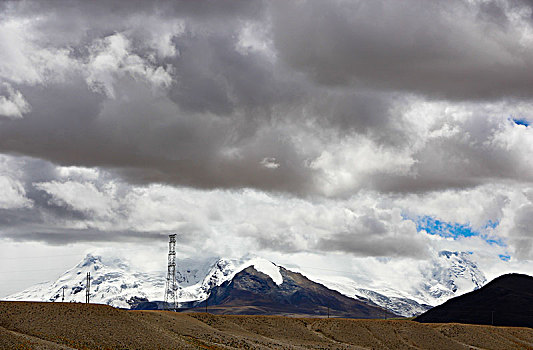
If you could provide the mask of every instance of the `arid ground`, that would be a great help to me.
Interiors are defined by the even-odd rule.
[[[119,310],[103,305],[62,303],[0,302],[0,349],[224,349],[238,348],[251,349],[533,349],[533,329],[450,324],[423,324],[407,320],[367,320],[281,317],[277,316],[245,316],[213,315],[202,313],[179,313],[164,311],[133,311]]]

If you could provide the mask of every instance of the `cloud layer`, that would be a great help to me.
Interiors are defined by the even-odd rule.
[[[174,230],[181,232],[185,246],[231,254],[255,251],[351,255],[361,257],[425,259],[436,250],[449,247],[489,254],[512,254],[513,259],[532,260],[533,168],[533,128],[512,120],[533,120],[533,7],[529,1],[478,0],[466,1],[308,1],[290,2],[242,1],[79,1],[67,2],[45,1],[4,2],[0,7],[0,238],[60,244],[83,242],[151,242]],[[416,229],[416,218],[426,216],[470,226],[478,236],[451,240]]]
[[[317,0],[311,1],[275,3],[273,21],[274,43],[281,57],[292,67],[305,73],[318,82],[333,85],[351,85],[418,93],[429,96],[462,100],[499,98],[508,96],[527,97],[531,96],[531,65],[533,58],[531,27],[531,9],[526,3],[497,1],[435,1],[430,3],[420,0],[400,1],[340,1],[325,2]]]
[[[509,132],[504,124],[509,113],[518,113],[516,97],[526,105],[531,81],[530,22],[531,9],[524,3],[442,1],[426,6],[413,0],[399,4],[390,2],[359,3],[306,1],[287,4],[252,2],[235,6],[240,10],[231,12],[226,6],[205,7],[201,2],[171,2],[124,4],[117,2],[114,11],[103,11],[103,4],[9,3],[0,30],[4,47],[0,73],[5,91],[0,98],[1,109],[0,150],[41,158],[63,165],[96,166],[111,169],[135,183],[161,182],[203,188],[235,188],[248,187],[301,194],[346,195],[365,187],[385,191],[420,190],[478,185],[488,177],[531,179],[531,171],[505,143]],[[492,99],[493,110],[487,110],[484,102],[463,102],[456,113],[449,112],[460,101]],[[426,97],[452,99],[435,101],[433,110],[420,107]],[[30,22],[40,12],[39,20]]]

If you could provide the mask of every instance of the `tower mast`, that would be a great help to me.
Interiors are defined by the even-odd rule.
[[[165,304],[165,308],[169,308],[169,305],[171,302],[173,310],[177,310],[178,304],[178,287],[176,279],[175,247],[176,239],[176,234],[170,234],[169,237],[169,243],[168,264],[167,277],[166,281],[165,298],[164,297]]]

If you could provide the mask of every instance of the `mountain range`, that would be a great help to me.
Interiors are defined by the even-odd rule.
[[[299,305],[299,311],[316,312],[310,307],[318,302],[324,307],[333,307],[336,302],[344,305],[345,311],[355,305],[352,300],[370,307],[385,309],[388,313],[407,317],[416,316],[453,297],[480,288],[487,280],[468,253],[442,251],[432,263],[431,268],[426,270],[423,282],[414,286],[411,291],[400,291],[390,287],[373,289],[353,279],[341,278],[315,278],[306,271],[292,271],[260,257],[247,257],[239,259],[212,258],[199,260],[189,259],[178,260],[176,275],[179,285],[179,302],[182,307],[200,306],[206,299],[209,305],[235,305],[247,292],[266,299],[261,301],[263,310],[280,303],[286,306],[280,312],[289,313],[289,306]],[[100,303],[122,308],[138,308],[147,303],[159,301],[163,298],[166,278],[164,272],[135,272],[127,261],[88,254],[80,263],[60,276],[56,281],[41,283],[5,298],[11,300],[85,302],[86,273],[91,272],[91,302]],[[311,304],[306,298],[314,300]]]

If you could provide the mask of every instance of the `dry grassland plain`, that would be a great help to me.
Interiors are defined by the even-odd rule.
[[[108,306],[87,304],[18,302],[0,302],[0,349],[456,349],[533,349],[533,329],[452,324],[423,324],[406,320],[367,320],[281,317],[277,316],[244,316],[214,315],[202,313],[179,313],[164,311],[130,311],[114,309]]]

